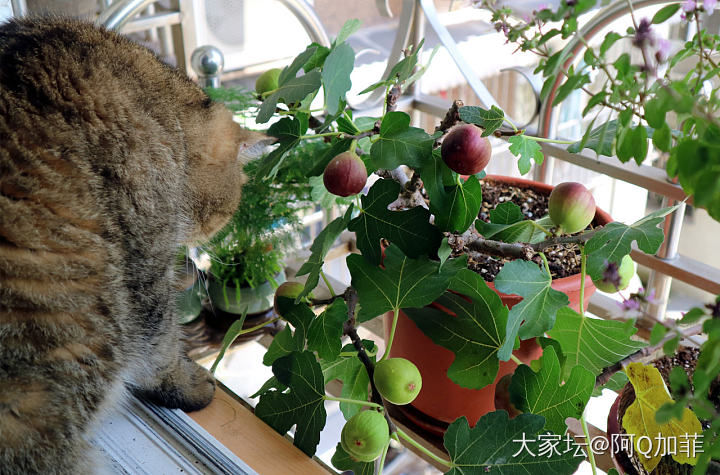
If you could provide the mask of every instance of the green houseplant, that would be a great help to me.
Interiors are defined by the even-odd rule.
[[[245,313],[253,314],[267,311],[272,306],[274,290],[285,281],[284,260],[286,249],[294,245],[293,240],[301,224],[300,212],[311,207],[310,186],[297,180],[303,173],[303,158],[316,150],[316,143],[294,150],[283,173],[276,183],[255,179],[259,162],[251,162],[245,168],[249,181],[243,188],[243,206],[239,207],[228,225],[215,236],[203,249],[211,258],[208,280],[208,294],[213,305],[225,312],[241,315]],[[232,94],[226,101],[236,96]]]
[[[300,293],[275,295],[276,311],[288,324],[275,338],[262,362],[272,366],[274,376],[258,391],[257,415],[282,434],[295,426],[294,444],[310,456],[314,453],[326,418],[323,402],[336,399],[349,422],[332,462],[339,469],[373,474],[373,460],[387,454],[387,435],[418,447],[450,473],[572,473],[586,455],[595,469],[593,453],[569,449],[536,457],[539,437],[567,437],[566,417],[579,418],[589,439],[583,412],[594,389],[622,380],[620,371],[660,348],[673,354],[681,338],[699,332],[707,333],[694,375],[694,390],[663,399],[644,412],[665,430],[687,411],[711,424],[694,430],[703,437],[703,451],[685,460],[701,474],[720,453],[718,409],[708,390],[720,371],[720,300],[690,311],[679,324],[657,324],[660,337],[647,344],[632,337],[637,330],[631,323],[593,319],[584,313],[585,287],[580,285],[578,310],[570,308],[567,295],[552,288],[552,274],[544,251],[556,245],[572,245],[578,250],[580,282],[589,277],[617,288],[622,280],[617,270],[633,244],[646,253],[655,253],[664,239],[659,225],[674,208],[661,209],[631,224],[611,223],[585,230],[595,210],[582,195],[571,191],[560,198],[560,214],[527,219],[516,204],[495,202],[486,221],[477,220],[482,201],[482,169],[476,164],[487,160],[483,138],[491,135],[507,137],[522,174],[544,159],[539,143],[552,140],[527,134],[515,126],[499,108],[464,107],[456,102],[433,133],[410,126],[410,116],[394,109],[398,96],[425,68],[418,64],[418,48],[409,51],[388,76],[364,90],[386,89],[385,109],[380,117],[354,117],[345,102],[355,54],[345,40],[359,25],[350,20],[329,48],[312,44],[279,74],[277,88],[263,93],[255,121],[265,124],[280,110],[280,117],[267,131],[278,140],[277,148],[258,164],[256,180],[280,177],[292,150],[308,142],[323,142],[329,147],[313,158],[314,184],[318,191],[320,173],[338,154],[352,155],[341,164],[353,180],[329,184],[335,193],[353,198],[344,215],[328,224],[311,246],[312,255],[298,272],[308,277]],[[720,132],[714,112],[715,96],[702,99],[692,72],[677,85],[672,80],[649,82],[653,69],[627,64],[630,56],[609,67],[599,51],[587,54],[586,66],[610,70],[609,89],[596,95],[592,105],[616,110],[618,117],[586,132],[580,141],[567,144],[574,150],[589,148],[599,153],[643,161],[650,140],[671,156],[668,171],[715,217],[720,199],[715,139]],[[388,402],[374,381],[375,363],[389,360],[401,310],[421,315],[423,333],[455,355],[448,377],[458,384],[481,387],[494,381],[501,363],[514,359],[513,350],[520,342],[536,338],[544,348],[542,356],[528,365],[520,362],[505,387],[515,418],[502,409],[483,415],[472,428],[465,416],[450,423],[444,435],[445,458],[429,453],[387,417]],[[569,37],[577,33],[577,16],[593,5],[565,0],[556,9],[537,12],[534,23],[512,24],[506,9],[495,10],[498,28],[524,48],[543,47],[543,35]],[[353,281],[348,289],[333,289],[324,311],[317,316],[305,301],[321,279],[324,256],[344,229],[355,233],[359,252],[346,258]],[[495,278],[496,289],[520,300],[510,309],[478,274],[468,269],[468,254],[480,252],[509,259]],[[586,68],[563,70],[558,53],[544,52],[539,69],[549,80],[561,77],[564,97],[585,84]],[[373,342],[360,340],[355,326],[389,312],[387,353],[378,356]],[[702,58],[696,75],[714,75],[704,47],[720,43],[702,32],[683,49]],[[469,126],[470,136],[459,141],[467,161],[461,165],[440,146],[461,122]],[[624,37],[645,47],[649,22],[638,21],[630,32],[608,36],[616,41]],[[363,169],[379,178],[363,191],[354,186]],[[341,397],[327,396],[324,385],[335,378],[343,381]],[[309,105],[322,88],[325,113],[316,115]],[[652,20],[662,22],[681,7],[672,5]],[[435,302],[453,313],[429,314],[428,305]],[[643,303],[648,297],[639,293],[627,299],[627,305]],[[664,119],[672,111],[678,125],[663,127]],[[386,417],[356,417],[366,411],[377,411]],[[653,393],[668,392],[664,385],[655,382]],[[544,29],[539,38],[530,34],[533,27]],[[393,400],[400,387],[385,393]],[[562,228],[579,232],[563,235]]]

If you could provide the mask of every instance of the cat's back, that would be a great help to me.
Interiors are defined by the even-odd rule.
[[[109,385],[121,390],[121,375],[142,329],[127,319],[133,313],[131,288],[145,286],[147,270],[133,265],[133,259],[158,266],[154,258],[167,260],[178,227],[169,223],[182,221],[179,206],[184,169],[182,143],[177,132],[182,114],[166,95],[147,89],[180,84],[184,80],[154,59],[150,52],[110,32],[68,20],[18,20],[0,27],[0,252],[0,466],[25,466],[26,461],[51,457],[46,440],[68,441],[51,449],[59,454],[78,450],[80,433],[107,396]]]

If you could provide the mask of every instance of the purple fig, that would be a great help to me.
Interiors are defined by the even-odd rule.
[[[480,172],[486,167],[490,160],[492,152],[492,147],[487,137],[482,137],[482,131],[476,126],[469,124],[463,124],[452,129],[445,138],[442,143],[441,150],[441,155],[443,160],[450,169],[459,174],[464,175],[472,175]]]
[[[357,194],[364,188],[367,180],[367,171],[363,161],[353,152],[347,151],[336,156],[329,162],[324,171],[323,178],[324,185],[329,192],[338,196],[345,197]]]

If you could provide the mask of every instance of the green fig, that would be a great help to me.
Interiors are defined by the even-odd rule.
[[[402,358],[391,358],[381,361],[376,365],[373,378],[376,386],[381,395],[388,401],[397,405],[404,405],[410,403],[416,398],[420,391],[422,386],[422,377],[417,367],[409,360]]]
[[[366,410],[355,415],[349,420],[346,423],[342,430],[341,437],[341,446],[350,456],[359,461],[364,462],[372,462],[380,456],[387,445],[389,441],[389,427],[383,414],[374,410]]]
[[[281,72],[281,68],[273,68],[262,73],[257,79],[255,83],[255,90],[258,95],[262,95],[266,92],[273,91],[277,89],[279,85],[279,76]]]
[[[274,300],[274,310],[277,315],[282,316],[286,310],[294,305],[295,299],[301,294],[304,289],[304,284],[297,282],[285,282],[278,287],[275,293]]]
[[[634,264],[629,255],[625,255],[622,259],[619,266],[613,264],[616,274],[611,270],[608,265],[601,279],[593,280],[595,287],[599,290],[608,293],[613,293],[626,288],[635,272]]]

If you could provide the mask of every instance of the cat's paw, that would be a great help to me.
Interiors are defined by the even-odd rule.
[[[166,375],[157,387],[150,389],[134,389],[134,392],[160,405],[170,408],[178,408],[187,412],[195,411],[204,408],[212,401],[215,390],[215,379],[209,371],[188,358],[181,358],[178,362],[175,371]]]

